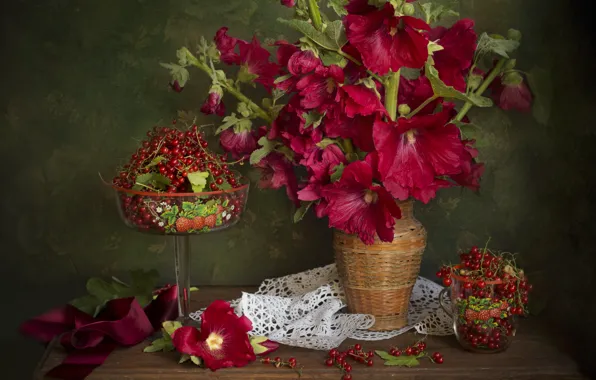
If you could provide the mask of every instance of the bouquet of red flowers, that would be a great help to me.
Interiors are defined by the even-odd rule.
[[[320,0],[281,0],[282,4],[295,10],[295,18],[278,21],[303,34],[297,41],[271,41],[264,47],[256,37],[248,42],[228,35],[228,27],[218,30],[212,43],[203,38],[195,50],[183,47],[177,51],[178,63],[161,64],[172,72],[172,89],[181,92],[189,79],[188,67],[196,67],[213,79],[208,96],[200,111],[225,117],[217,130],[222,148],[238,159],[246,158],[262,172],[260,188],[286,188],[287,195],[298,207],[294,220],[299,221],[311,206],[319,217],[329,217],[329,226],[359,236],[364,243],[373,243],[376,234],[383,241],[392,241],[395,219],[401,216],[396,200],[417,199],[427,204],[442,187],[463,186],[477,191],[484,166],[476,160],[478,154],[472,139],[466,138],[467,113],[473,107],[490,107],[495,103],[503,109],[527,110],[531,107],[532,96],[510,54],[519,47],[521,32],[511,29],[506,36],[484,34],[477,36],[472,19],[459,20],[450,27],[431,26],[443,18],[458,15],[447,8],[430,3],[419,4],[411,0],[328,0],[328,9],[334,11],[340,19],[333,20],[320,11]],[[242,94],[243,86],[262,86],[269,94],[258,103]],[[227,113],[223,100],[226,93],[238,99],[236,112]],[[238,67],[237,76],[230,78],[219,68],[221,64]],[[308,174],[307,178],[297,178],[294,169],[303,166]]]

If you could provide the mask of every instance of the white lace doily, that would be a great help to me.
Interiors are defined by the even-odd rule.
[[[418,277],[411,296],[408,318],[409,325],[399,330],[384,332],[375,332],[366,330],[374,324],[374,316],[362,314],[350,314],[342,310],[346,306],[344,292],[340,285],[335,263],[327,266],[278,278],[265,280],[255,293],[243,293],[242,298],[231,301],[238,314],[246,315],[254,324],[251,334],[265,336],[274,341],[288,345],[313,349],[327,350],[339,346],[347,337],[359,340],[382,340],[394,337],[414,328],[418,333],[433,335],[449,335],[453,333],[452,326],[454,321],[439,307],[439,294],[443,287],[423,277]],[[198,320],[204,308],[191,314],[192,319]]]

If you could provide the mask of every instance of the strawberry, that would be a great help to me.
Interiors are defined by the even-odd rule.
[[[500,309],[503,310],[507,310],[509,306],[507,302],[505,301],[504,300],[500,306]]]
[[[210,228],[214,228],[216,224],[217,218],[215,214],[214,214],[207,216],[205,219],[205,225]]]
[[[488,311],[491,318],[500,318],[501,316],[502,310],[498,308],[494,308]]]
[[[196,216],[192,221],[192,229],[196,230],[200,230],[204,228],[205,224],[205,217],[200,216]]]
[[[176,220],[176,227],[177,231],[182,233],[186,232],[192,228],[193,227],[193,223],[190,219],[182,217]]]
[[[469,322],[474,321],[478,319],[478,312],[475,311],[471,309],[466,309],[465,312],[465,320]]]
[[[224,207],[223,206],[218,204],[217,206],[217,210],[216,214],[219,215],[224,211]]]
[[[482,311],[478,312],[478,319],[484,321],[488,321],[486,320],[490,319],[490,314],[489,310],[480,310]]]

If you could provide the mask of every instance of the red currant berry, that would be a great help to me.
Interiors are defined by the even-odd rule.
[[[343,375],[342,380],[352,380],[352,375],[349,373],[347,373]]]
[[[262,359],[263,364],[270,364],[270,360],[271,361],[269,357],[265,357],[267,358]]]
[[[374,364],[373,360],[371,360],[369,359],[366,364],[367,364],[368,367],[372,367]]]
[[[343,367],[345,372],[350,372],[352,371],[352,367],[349,363],[345,363]]]
[[[435,359],[435,363],[438,364],[442,364],[444,361],[443,357],[439,357]]]
[[[443,284],[446,286],[450,286],[452,283],[452,279],[448,277],[443,279]]]
[[[424,342],[420,342],[418,345],[419,350],[424,351],[426,348],[426,343]]]
[[[408,356],[412,355],[412,351],[413,351],[411,347],[407,347],[405,351],[405,355]]]
[[[397,351],[395,348],[391,348],[389,352],[390,355],[395,356],[397,355],[395,355]]]
[[[337,349],[331,349],[328,354],[329,354],[329,357],[333,357],[332,358],[337,356],[338,354],[338,353]]]
[[[325,365],[330,367],[333,366],[334,362],[333,359],[330,358],[325,361]]]
[[[362,347],[360,344],[356,344],[354,347],[354,350],[359,351],[363,348]]]
[[[478,280],[477,286],[480,288],[484,288],[486,286],[486,282],[484,280],[480,280],[479,282]]]
[[[436,274],[437,277],[442,278],[444,274],[442,271],[437,271]]]

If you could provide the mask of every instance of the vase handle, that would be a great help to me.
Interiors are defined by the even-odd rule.
[[[444,301],[444,297],[445,293],[450,289],[448,288],[444,288],[439,294],[439,302],[442,309],[451,317],[453,317],[453,314],[451,310],[445,305]]]

